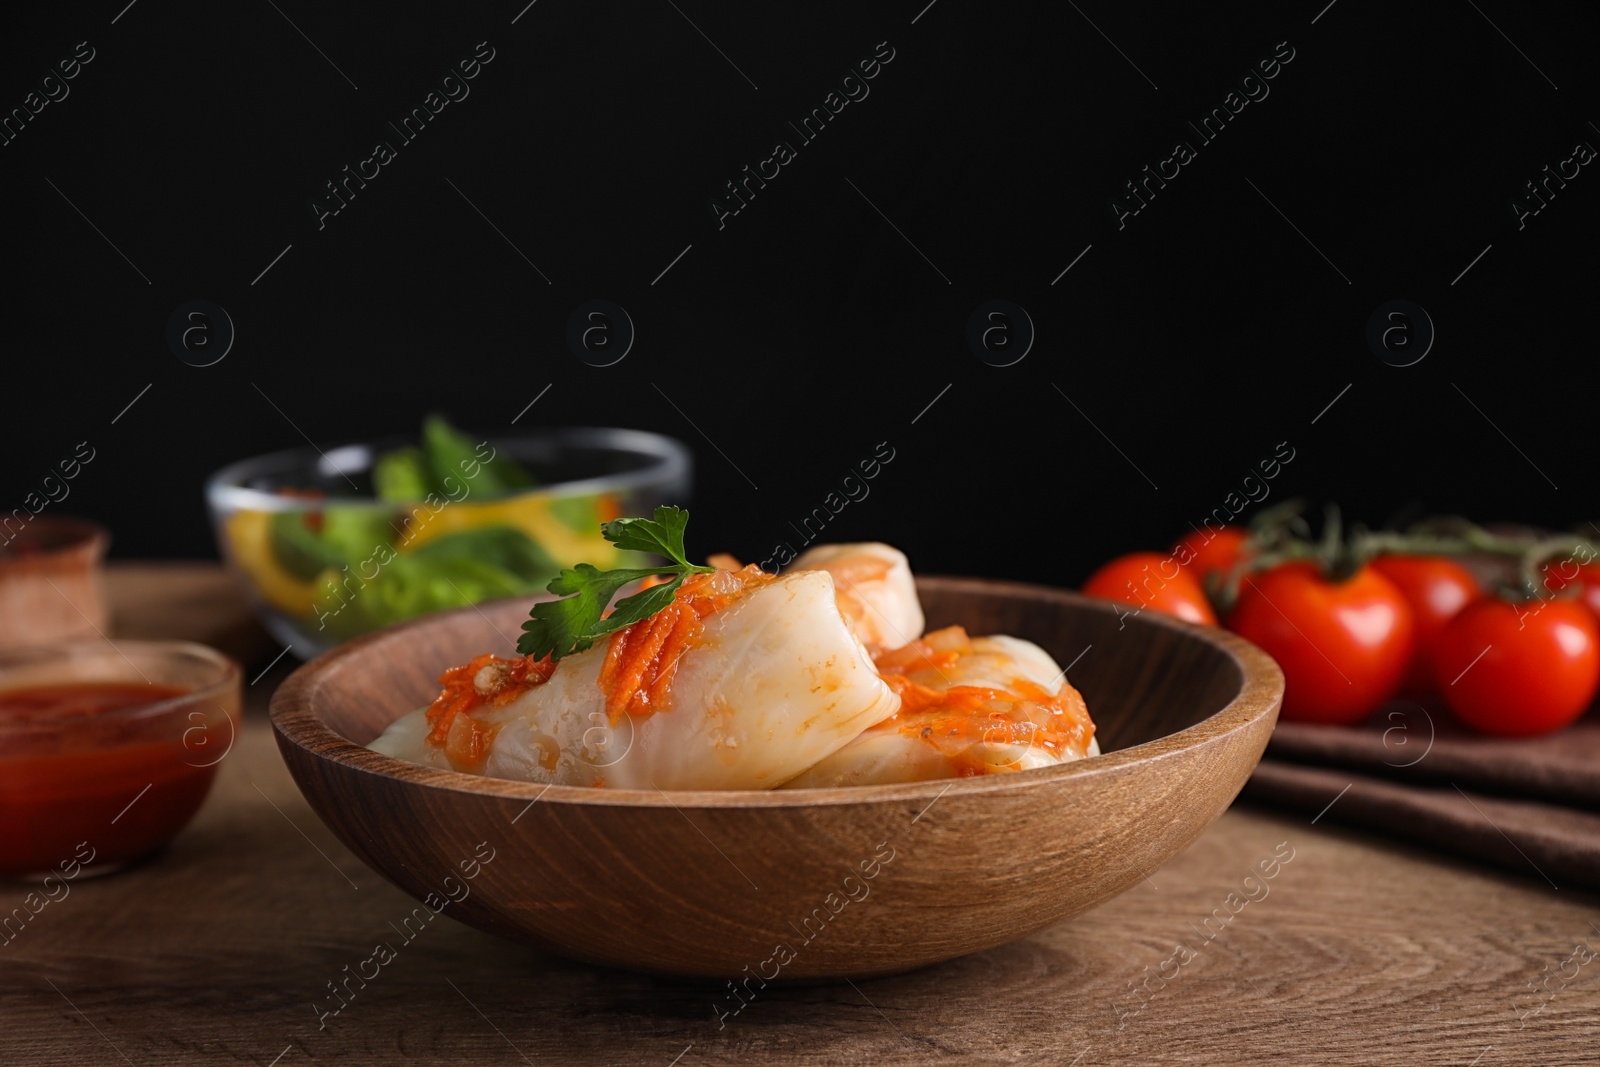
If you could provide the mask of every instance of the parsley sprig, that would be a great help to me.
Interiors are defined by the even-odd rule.
[[[588,563],[564,570],[546,586],[549,592],[564,598],[534,605],[517,645],[519,654],[541,658],[548,655],[554,661],[591,647],[594,641],[658,613],[672,602],[679,587],[690,574],[714,572],[715,568],[690,564],[686,558],[683,539],[689,513],[671,505],[656,508],[653,519],[623,518],[601,525],[602,535],[619,549],[665,556],[669,562],[657,567],[600,570]],[[608,617],[601,615],[619,590],[633,581],[657,575],[672,575],[671,580],[621,599]]]

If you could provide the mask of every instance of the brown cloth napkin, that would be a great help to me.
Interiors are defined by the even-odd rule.
[[[1510,739],[1475,736],[1450,720],[1447,711],[1395,701],[1361,727],[1329,727],[1279,722],[1264,758],[1242,793],[1247,800],[1310,812],[1316,820],[1353,825],[1502,867],[1559,888],[1600,889],[1600,707],[1566,730],[1540,738]]]

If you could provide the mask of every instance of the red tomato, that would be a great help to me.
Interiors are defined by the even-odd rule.
[[[1173,552],[1182,566],[1203,584],[1207,574],[1215,572],[1225,576],[1243,556],[1249,541],[1249,533],[1244,527],[1226,526],[1213,531],[1196,530],[1180,539],[1173,547]]]
[[[1487,596],[1467,606],[1445,626],[1436,653],[1436,683],[1452,711],[1470,726],[1489,734],[1524,737],[1564,728],[1582,715],[1600,686],[1600,626],[1588,608],[1575,598],[1515,604]]]
[[[1482,589],[1473,575],[1458,563],[1445,557],[1389,555],[1374,559],[1372,567],[1396,585],[1411,608],[1415,625],[1415,648],[1401,688],[1401,694],[1415,698],[1434,692],[1434,658],[1439,636],[1447,622],[1464,607],[1482,595]]]
[[[1600,563],[1577,563],[1574,558],[1548,561],[1544,567],[1546,587],[1554,592],[1559,591],[1575,581],[1581,584],[1579,599],[1586,604],[1600,622]]]
[[[1286,721],[1350,724],[1362,721],[1396,692],[1410,660],[1414,641],[1414,622],[1404,595],[1387,579],[1367,565],[1346,581],[1329,581],[1312,562],[1291,562],[1245,580],[1228,626],[1275,658],[1285,673],[1286,686],[1282,715]]]
[[[1154,552],[1139,552],[1118,557],[1094,572],[1083,586],[1082,592],[1088,595],[1122,602],[1168,614],[1190,622],[1215,625],[1217,620],[1198,580],[1178,565],[1173,557]]]

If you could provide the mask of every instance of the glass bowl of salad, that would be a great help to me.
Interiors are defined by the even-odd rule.
[[[425,419],[420,441],[402,439],[280,452],[235,463],[213,474],[206,484],[208,506],[223,558],[241,581],[268,630],[302,658],[309,658],[351,637],[421,615],[498,598],[540,593],[561,568],[588,562],[602,569],[633,564],[601,534],[600,524],[622,516],[650,513],[657,504],[687,500],[692,479],[689,448],[674,439],[636,430],[567,427],[494,440],[460,431],[437,415]]]

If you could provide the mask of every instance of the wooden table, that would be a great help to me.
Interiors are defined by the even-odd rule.
[[[282,767],[264,713],[269,692],[291,666],[287,658],[248,689],[247,723],[203,811],[162,858],[132,871],[74,884],[68,897],[46,907],[0,954],[0,1065],[393,1063],[448,1064],[918,1064],[933,1062],[1095,1064],[1594,1064],[1600,1057],[1600,962],[1572,956],[1577,942],[1600,947],[1600,909],[1593,898],[1398,845],[1250,807],[1235,807],[1165,871],[1096,911],[1018,943],[903,977],[848,985],[766,990],[721,1028],[711,1009],[723,988],[602,971],[531,952],[449,921],[432,924],[321,1030],[313,1002],[330,1004],[328,984],[370,954],[414,903],[360,864],[313,816]],[[122,632],[196,634],[204,624],[256,650],[259,670],[277,649],[241,624],[233,595],[208,567],[121,569],[111,585]],[[1283,841],[1294,858],[1225,925],[1204,922]],[[2,884],[4,910],[20,904],[27,885]]]

